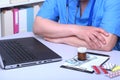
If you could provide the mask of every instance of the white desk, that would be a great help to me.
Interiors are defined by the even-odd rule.
[[[78,50],[74,47],[68,46],[69,45],[58,44],[52,43],[45,41],[39,37],[34,35],[33,33],[24,33],[22,34],[17,34],[13,36],[5,37],[8,38],[13,38],[22,37],[33,36],[37,38],[43,43],[60,55],[62,56],[63,60],[59,62],[50,63],[46,64],[33,66],[20,68],[8,70],[4,70],[0,68],[0,80],[120,80],[120,77],[118,77],[111,79],[107,77],[103,74],[97,75],[94,73],[93,74],[81,72],[67,69],[63,68],[60,68],[60,65],[64,63],[64,60],[71,58],[76,55],[77,51]],[[109,62],[110,62],[120,65],[120,52],[118,51],[104,52],[98,51],[96,52],[107,54],[111,56]]]

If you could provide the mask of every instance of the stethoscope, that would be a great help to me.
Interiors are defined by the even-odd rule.
[[[94,0],[92,4],[91,9],[89,15],[88,22],[87,26],[91,26],[92,24],[93,12],[94,7],[96,0]],[[66,0],[66,24],[68,24],[69,20],[69,0]],[[78,11],[80,6],[80,0],[78,0],[76,7],[77,7],[75,15],[74,24],[76,24],[76,20]]]

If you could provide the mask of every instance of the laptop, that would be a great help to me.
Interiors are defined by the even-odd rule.
[[[60,61],[62,60],[62,57],[50,49],[42,43],[35,38],[33,37],[28,37],[24,38],[18,38],[14,39],[0,40],[0,64],[3,69],[9,69],[18,68],[22,67],[35,65],[48,63]]]

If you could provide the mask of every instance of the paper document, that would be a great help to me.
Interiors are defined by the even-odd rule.
[[[109,58],[109,57],[110,56],[101,54],[93,53],[89,53],[88,51],[87,55],[87,59],[84,61],[78,60],[78,57],[76,56],[72,58],[65,61],[64,64],[61,65],[61,67],[67,68],[80,71],[88,72],[93,73],[92,65],[93,66],[94,65],[99,66],[106,62]]]

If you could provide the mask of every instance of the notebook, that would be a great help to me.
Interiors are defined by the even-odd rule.
[[[62,57],[50,49],[35,38],[33,37],[28,37],[24,38],[18,38],[14,39],[0,40],[0,64],[3,69],[10,69],[23,67],[28,66],[36,65],[41,64],[54,62],[61,61],[62,59]]]
[[[92,67],[93,65],[97,66],[101,66],[102,65],[107,61],[109,60],[110,56],[109,55],[97,53],[87,52],[87,56],[86,54],[87,58],[86,56],[87,59],[83,61],[77,59],[79,58],[76,56],[74,56],[74,57],[67,60],[65,60],[65,62],[60,66],[63,68],[65,68],[75,70],[89,73],[93,73],[94,71]]]

